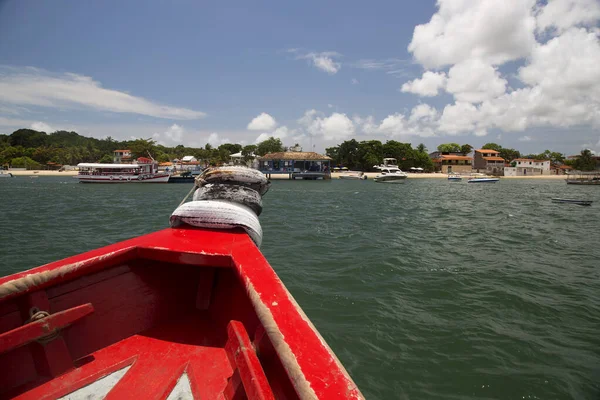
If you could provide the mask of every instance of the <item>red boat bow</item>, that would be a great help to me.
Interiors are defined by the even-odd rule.
[[[104,390],[107,398],[165,399],[181,390],[193,398],[306,399],[359,399],[363,396],[335,356],[247,234],[243,230],[221,231],[182,227],[168,229],[122,242],[0,279],[0,386],[0,398],[37,399],[76,398],[90,390],[97,394]]]

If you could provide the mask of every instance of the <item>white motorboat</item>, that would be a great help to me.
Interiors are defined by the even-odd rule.
[[[397,160],[394,158],[384,158],[383,164],[373,167],[380,170],[380,172],[374,179],[375,182],[382,183],[403,183],[408,176],[408,174],[400,170],[400,169],[397,165]]]
[[[0,178],[12,178],[13,176],[13,174],[5,170],[1,169],[0,170]]]
[[[366,180],[367,176],[361,171],[349,171],[351,172],[341,174],[339,175],[339,179],[348,180]]]
[[[452,174],[448,174],[448,180],[451,181],[462,181],[462,176],[458,174],[454,174],[450,173]]]

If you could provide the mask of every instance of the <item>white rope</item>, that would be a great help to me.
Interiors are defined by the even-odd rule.
[[[171,227],[175,227],[179,226],[183,223],[195,227],[215,229],[230,229],[239,227],[244,229],[259,248],[262,242],[262,229],[255,213],[249,208],[243,205],[221,200],[203,200],[188,202],[178,207],[172,214],[170,220]]]

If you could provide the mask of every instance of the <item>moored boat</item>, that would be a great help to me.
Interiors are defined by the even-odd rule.
[[[13,174],[3,169],[0,169],[0,178],[10,178],[14,177]]]
[[[338,179],[347,180],[366,180],[367,176],[361,171],[348,171],[350,172],[340,174]]]
[[[471,174],[467,182],[470,183],[495,183],[499,181],[499,178],[491,177],[484,174],[476,173],[472,173],[474,174]]]
[[[362,395],[343,367],[260,252],[261,230],[256,219],[262,208],[260,197],[268,187],[255,180],[252,170],[237,180],[230,180],[238,171],[215,169],[202,174],[192,202],[181,204],[171,216],[171,228],[118,243],[0,279],[0,382],[0,397],[25,399],[90,398],[188,399],[363,399]]]
[[[448,180],[451,181],[462,181],[462,176],[458,174],[448,174]]]
[[[594,201],[588,200],[569,199],[553,198],[552,197],[552,202],[559,203],[567,203],[581,205],[586,206],[590,206],[593,202]]]
[[[404,172],[397,166],[397,162],[395,158],[384,158],[383,163],[384,164],[373,166],[381,172],[376,176],[375,175],[374,181],[380,183],[404,183],[404,180],[409,176]]]
[[[589,172],[584,172],[578,171],[580,172],[574,172],[569,174],[566,180],[566,184],[577,185],[600,185],[600,173],[595,171]]]
[[[76,178],[83,183],[168,183],[170,174],[166,172],[158,172],[158,164],[155,160],[143,157],[139,157],[135,163],[129,164],[78,163],[79,172]]]

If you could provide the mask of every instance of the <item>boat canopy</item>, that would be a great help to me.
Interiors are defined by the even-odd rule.
[[[141,166],[137,164],[114,164],[94,163],[79,163],[77,166],[80,168],[104,168],[108,169],[129,168],[140,168]]]

